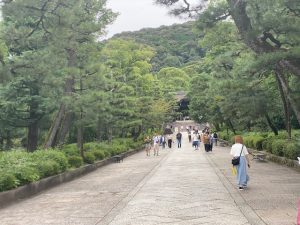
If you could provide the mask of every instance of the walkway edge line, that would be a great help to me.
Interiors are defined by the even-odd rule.
[[[247,203],[245,200],[238,191],[236,187],[228,180],[228,178],[223,175],[214,162],[210,157],[211,156],[206,155],[206,157],[208,161],[212,166],[220,180],[231,196],[242,213],[251,225],[266,225],[266,224],[256,213]]]
[[[84,175],[94,171],[103,166],[113,163],[115,159],[111,158],[105,159],[101,161],[95,162],[94,164],[86,165],[82,167],[56,175],[42,179],[36,182],[30,183],[26,185],[19,187],[15,189],[3,192],[0,193],[0,209],[6,207],[10,205],[24,200],[32,196],[59,185],[63,183],[71,181]],[[124,157],[128,157],[138,152],[143,150],[143,148],[139,148],[141,149],[132,150],[124,153]]]
[[[105,225],[109,225],[115,218],[120,212],[123,208],[125,208],[128,203],[139,191],[146,183],[156,172],[161,165],[165,162],[172,152],[168,152],[160,161],[157,165],[153,167],[149,173],[145,175],[143,179],[139,182],[135,188],[130,191],[128,195],[119,201],[105,216],[98,221],[97,221],[95,225],[100,225],[98,224]]]

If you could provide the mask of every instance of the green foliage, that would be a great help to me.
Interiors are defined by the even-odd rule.
[[[274,139],[265,139],[262,144],[263,151],[264,150],[265,150],[271,153],[272,151],[272,143]]]
[[[247,147],[252,148],[258,150],[265,150],[275,155],[279,156],[283,156],[289,159],[295,160],[300,154],[300,148],[299,143],[297,146],[298,140],[297,142],[299,133],[296,129],[293,133],[293,139],[288,141],[286,132],[280,131],[279,135],[275,136],[271,133],[265,132],[249,132],[242,134],[244,143]],[[234,143],[234,134],[229,132],[228,135],[226,131],[221,131],[223,132],[219,132],[219,138],[229,141],[230,143]]]
[[[278,156],[282,156],[285,154],[283,154],[285,146],[287,145],[287,142],[285,140],[277,139],[279,140],[274,140],[272,144],[272,153]]]
[[[94,154],[92,153],[94,152],[86,152],[84,158],[84,162],[88,164],[93,164],[95,162],[96,158]]]
[[[46,160],[48,161],[43,161],[43,163],[39,163],[37,166],[37,168],[39,172],[40,178],[44,178],[50,176],[58,174],[60,171],[60,167],[58,163],[54,160]]]
[[[69,144],[64,146],[63,146],[62,150],[66,155],[67,157],[74,156],[79,156],[80,154],[80,153],[76,145],[77,144]]]
[[[186,23],[173,25],[171,26],[162,26],[158,28],[148,28],[133,32],[124,32],[120,34],[116,34],[113,38],[117,38],[133,40],[139,43],[145,44],[151,46],[157,53],[152,60],[153,70],[156,72],[160,70],[165,67],[180,67],[189,62],[201,59],[204,54],[204,50],[198,46],[197,39],[197,35],[191,31],[195,22],[188,22]]]
[[[93,150],[92,152],[94,155],[96,159],[97,160],[101,160],[105,158],[105,155],[103,151],[99,150]]]
[[[287,143],[284,150],[283,155],[288,158],[290,159],[297,160],[297,156],[298,158],[300,155],[300,150],[296,143]]]
[[[17,179],[12,173],[3,171],[0,170],[1,171],[0,182],[0,192],[12,189],[18,186],[19,184],[18,180]]]
[[[18,180],[20,184],[21,185],[22,185],[39,180],[40,178],[38,169],[32,166],[28,165],[29,166],[24,165],[20,165],[18,169],[15,172],[14,170],[14,174]]]
[[[67,169],[68,165],[67,159],[65,155],[61,152],[56,150],[52,150],[44,151],[46,150],[41,150],[33,153],[29,153],[22,151],[15,151],[3,152],[0,156],[0,170],[4,177],[0,186],[6,187],[11,186],[15,187],[39,180],[41,178],[57,174],[63,172]]]
[[[83,160],[81,156],[77,156],[73,155],[68,157],[68,162],[71,167],[79,168],[79,167],[83,165]]]
[[[66,170],[68,167],[68,162],[67,158],[63,152],[56,150],[38,150],[40,151],[35,151],[32,155],[33,159],[40,162],[41,163],[49,160],[53,161],[57,163],[59,167],[58,170],[58,172],[62,172]]]
[[[250,135],[252,136],[248,136],[244,137],[244,144],[249,147],[252,148],[259,150],[263,150],[263,143],[266,139],[264,137],[260,136],[255,136],[257,135],[254,136]]]

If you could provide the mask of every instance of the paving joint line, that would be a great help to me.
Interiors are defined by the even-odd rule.
[[[224,175],[222,173],[213,160],[210,156],[206,154],[205,156],[210,165],[212,166],[222,184],[225,187],[232,198],[241,212],[245,217],[251,225],[266,225],[266,224],[259,215],[257,215],[254,209],[248,204],[244,198],[238,191],[234,185],[230,182],[228,178]]]
[[[116,203],[108,213],[98,221],[94,224],[97,225],[109,225],[115,218],[120,212],[121,210],[125,208],[128,203],[140,190],[146,183],[155,173],[162,164],[162,163],[166,161],[173,151],[169,151],[163,158],[162,157],[158,164],[151,168],[149,173],[147,173],[141,181],[137,184],[135,188],[129,192],[126,196]]]

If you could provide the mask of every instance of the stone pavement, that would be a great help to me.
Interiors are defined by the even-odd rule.
[[[290,168],[271,162],[263,162],[256,160],[251,160],[251,167],[249,171],[250,180],[248,189],[240,193],[242,204],[246,204],[253,209],[260,218],[262,218],[265,223],[271,225],[296,225],[298,208],[297,204],[300,199],[300,173]],[[228,161],[228,156],[229,148],[220,147],[215,149],[214,154],[209,154],[207,158],[211,161],[219,175],[220,179],[230,181],[231,185],[235,185],[235,179],[232,175],[227,163]],[[237,205],[241,205],[238,201]]]
[[[103,225],[153,225],[157,224],[188,225],[198,224],[217,225],[256,225],[260,224],[277,225],[291,225],[296,224],[297,208],[297,202],[300,195],[300,174],[293,170],[270,162],[264,163],[253,161],[250,171],[250,179],[249,189],[242,191],[236,190],[235,179],[231,174],[229,148],[221,147],[215,148],[212,153],[205,153],[202,146],[200,151],[194,151],[188,142],[185,132],[184,137],[183,148],[179,149],[175,148],[162,150],[160,156],[154,156],[146,157],[144,151],[125,159],[123,163],[110,164],[76,180],[58,186],[33,197],[0,210],[0,225],[22,224],[31,225],[68,225]]]

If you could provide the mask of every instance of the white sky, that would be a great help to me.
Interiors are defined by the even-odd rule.
[[[109,25],[107,29],[108,33],[106,38],[110,37],[117,33],[125,31],[134,31],[149,27],[154,28],[158,27],[162,25],[171,25],[175,23],[183,23],[184,21],[178,18],[171,16],[167,14],[168,10],[162,6],[155,5],[153,0],[108,0],[107,4],[108,8],[111,8],[114,12],[118,12],[119,15],[112,25]]]

